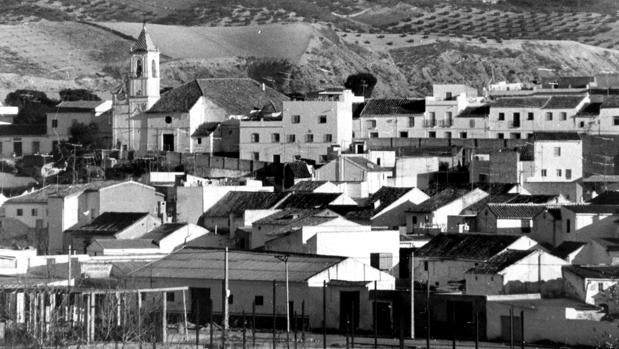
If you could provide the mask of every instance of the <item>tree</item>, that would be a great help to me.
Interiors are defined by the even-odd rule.
[[[74,122],[69,130],[70,136],[70,142],[79,144],[85,147],[99,148],[100,142],[99,133],[99,129],[96,123],[84,124],[85,123]]]
[[[9,106],[15,106],[19,108],[19,112],[15,119],[14,123],[19,124],[28,124],[45,123],[47,112],[57,105],[58,101],[48,98],[44,92],[33,90],[23,89],[19,89],[8,94],[5,99],[5,104]]]
[[[81,100],[90,101],[100,101],[101,99],[100,97],[88,90],[84,89],[64,89],[59,92],[60,97],[62,101],[77,101]]]
[[[348,76],[344,84],[345,87],[352,90],[353,93],[357,96],[363,96],[367,98],[371,97],[374,88],[377,82],[376,78],[373,74],[369,73],[356,73]]]

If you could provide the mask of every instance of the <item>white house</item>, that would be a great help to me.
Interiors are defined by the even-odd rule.
[[[315,178],[318,180],[324,180],[333,182],[342,185],[344,193],[352,197],[367,197],[389,183],[393,173],[392,169],[381,167],[363,157],[354,155],[348,156],[339,156],[321,167],[315,171]]]
[[[577,179],[582,178],[583,172],[583,144],[579,135],[575,132],[536,132],[533,137],[534,141],[534,173],[532,177],[526,178],[526,182],[572,182]]]
[[[355,120],[354,134],[354,138],[406,138],[413,135],[413,130],[415,127],[415,119],[423,116],[425,109],[425,100],[395,99],[369,99],[365,103],[358,120]]]
[[[46,114],[47,132],[49,137],[56,142],[68,140],[71,136],[70,131],[71,126],[75,123],[80,123],[85,125],[96,124],[98,131],[98,135],[104,147],[108,148],[112,146],[112,100],[104,101],[63,101]]]
[[[609,313],[615,315],[619,314],[619,298],[616,296],[619,291],[619,266],[574,265],[563,267],[563,277],[565,280],[568,294],[586,303],[602,307],[607,314]]]
[[[619,217],[619,207],[615,205],[566,205],[561,207],[561,233],[557,240],[557,244],[564,241],[574,241],[586,243],[596,238],[618,238],[617,225],[616,221]]]

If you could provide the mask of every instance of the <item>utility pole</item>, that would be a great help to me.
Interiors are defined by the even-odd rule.
[[[76,170],[76,148],[79,147],[81,148],[83,146],[79,144],[69,143],[66,144],[72,147],[73,147],[73,177],[72,184],[76,184],[76,177],[77,179]]]
[[[410,309],[411,313],[410,320],[411,322],[410,327],[411,339],[415,339],[415,294],[414,261],[414,250],[412,250],[411,253],[410,263],[411,267],[410,266],[411,283],[410,285],[411,289],[410,293],[411,303]]]
[[[426,328],[427,326],[426,335],[426,349],[430,349],[431,322],[430,305],[430,282],[429,263],[428,261],[424,261],[427,273],[426,294]]]
[[[290,322],[289,296],[289,292],[288,259],[289,257],[286,255],[280,255],[276,256],[276,258],[284,262],[285,270],[285,282],[286,304],[286,331],[287,347],[289,347]]]
[[[224,255],[224,294],[223,309],[224,313],[223,320],[223,331],[222,336],[224,339],[226,335],[229,328],[229,305],[228,301],[229,297],[229,293],[228,260],[228,248],[226,245]]]

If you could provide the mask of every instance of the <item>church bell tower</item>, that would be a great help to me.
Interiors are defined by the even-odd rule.
[[[159,65],[160,57],[160,53],[158,49],[154,44],[147,30],[145,24],[140,34],[131,49],[131,60],[130,58],[131,69],[128,86],[128,98],[131,106],[134,112],[144,111],[150,108],[160,97],[160,70]]]

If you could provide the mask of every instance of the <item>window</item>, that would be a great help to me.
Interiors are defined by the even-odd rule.
[[[32,208],[34,209],[31,209],[31,215],[34,217],[38,216],[38,210],[36,208]]]
[[[370,120],[366,121],[367,128],[372,129],[376,127],[376,120]]]
[[[615,126],[619,126],[619,116],[614,116],[613,121],[613,125]],[[584,125],[584,122],[583,123]]]
[[[370,134],[370,138],[378,138],[379,136],[378,132],[371,132]]]
[[[228,297],[228,304],[233,304],[234,302],[234,298],[232,294],[231,293]]]
[[[521,134],[519,133],[512,133],[511,136],[512,139],[521,139]]]
[[[471,128],[475,128],[475,121],[476,120],[472,119],[470,120],[469,121],[469,127]]]
[[[258,133],[252,133],[251,136],[251,142],[254,143],[259,143],[259,138],[260,138]]]
[[[566,169],[565,172],[565,178],[568,179],[568,180],[572,178],[572,173],[571,169]]]
[[[260,306],[264,305],[264,297],[262,296],[255,296],[254,303],[256,306]]]
[[[546,177],[547,175],[547,171],[546,169],[542,169],[541,171],[541,175],[542,177]]]
[[[413,117],[409,117],[408,120],[409,127],[411,128],[415,126],[415,118]]]
[[[156,61],[157,60],[153,59],[151,64],[152,72],[152,76],[153,78],[157,78],[157,68]]]
[[[431,138],[436,138],[436,133],[435,131],[431,131],[428,133],[428,137]]]
[[[557,177],[561,177],[562,175],[562,171],[561,169],[557,169],[556,172]]]
[[[202,138],[200,137],[198,138],[197,139],[197,144],[200,144],[198,145],[202,144]]]
[[[17,216],[23,216],[23,209],[17,209],[16,212]]]
[[[445,117],[447,121],[451,121],[452,120],[452,116],[453,116],[452,112],[446,112]]]
[[[327,116],[325,115],[319,115],[319,124],[326,124],[327,122]]]
[[[460,134],[460,138],[465,139],[467,138],[467,132],[461,132]]]
[[[546,112],[546,120],[548,121],[552,121],[553,119],[553,113],[551,112]]]
[[[498,133],[497,136],[498,139],[504,139],[504,134],[502,133]]]
[[[140,77],[142,76],[143,68],[142,60],[140,59],[138,59],[136,63],[136,77]]]
[[[273,163],[279,164],[281,160],[281,156],[278,154],[273,154]]]
[[[452,133],[450,132],[445,132],[445,138],[447,139],[451,139],[452,137]]]
[[[313,134],[306,134],[305,137],[305,142],[308,143],[312,143],[314,142],[314,138]]]
[[[565,112],[560,112],[560,120],[564,121],[567,120],[567,113]]]
[[[52,121],[52,123],[51,127],[53,128],[57,128],[58,126],[58,120],[56,119],[52,119],[51,123]]]
[[[521,222],[521,232],[526,234],[531,233],[531,221],[528,219],[522,219]]]
[[[603,282],[599,282],[598,285],[598,292],[603,292],[604,290],[604,286]]]
[[[586,127],[585,126],[585,122],[584,121],[580,121],[579,123],[579,127],[582,128]],[[616,123],[615,125],[617,125]]]
[[[446,92],[446,100],[451,100],[453,97],[452,92]]]
[[[501,121],[505,120],[505,113],[502,113],[502,112],[498,114],[498,120]]]
[[[571,231],[571,221],[570,219],[566,219],[566,233],[570,233]]]
[[[292,115],[292,123],[295,124],[300,123],[300,117],[302,116],[298,115]]]
[[[40,142],[38,141],[33,141],[32,144],[32,153],[39,153],[40,151]]]
[[[173,292],[166,292],[166,301],[169,302],[174,302],[175,300],[175,293]]]
[[[333,141],[333,137],[332,134],[325,134],[324,137],[324,143],[331,143]]]
[[[528,112],[527,116],[527,120],[534,120],[534,113],[532,112]]]
[[[172,122],[172,117],[170,116],[166,116],[165,119],[165,123],[167,124],[171,124]]]
[[[296,136],[295,134],[291,134],[287,136],[287,139],[288,143],[292,143],[296,142]]]
[[[408,138],[408,132],[404,131],[403,131],[399,133],[400,138]]]
[[[559,157],[557,156],[561,156],[561,147],[554,147],[553,152],[554,156]]]
[[[259,152],[253,152],[252,155],[252,160],[257,161],[259,161]]]
[[[275,133],[271,134],[271,142],[274,143],[279,143],[280,141],[280,134],[278,133]]]

